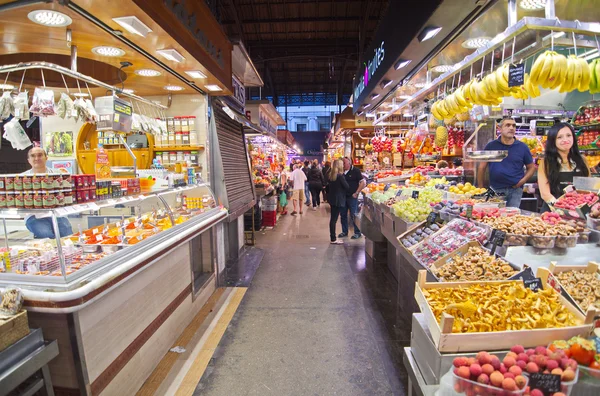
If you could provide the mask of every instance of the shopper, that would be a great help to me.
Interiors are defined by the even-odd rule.
[[[306,177],[305,187],[304,188],[306,200],[305,204],[310,207],[310,191],[308,183],[308,179],[310,167],[309,166],[310,162],[307,160],[304,161],[304,166],[302,167],[302,171],[303,171]]]
[[[563,189],[573,183],[573,177],[576,176],[590,177],[590,170],[584,158],[579,151],[574,129],[569,123],[558,123],[548,130],[545,150],[544,159],[540,161],[538,175],[538,184],[541,197],[544,202],[541,211],[543,212],[550,211],[549,205],[553,205],[560,196],[564,194]]]
[[[328,173],[327,177],[329,181],[329,191],[328,196],[331,209],[329,228],[330,228],[330,238],[331,244],[343,244],[342,240],[336,238],[336,225],[338,218],[346,209],[347,193],[349,190],[349,186],[345,178],[343,170],[343,164],[342,160],[335,160],[332,165]]]
[[[506,118],[502,120],[500,125],[501,131],[499,138],[490,142],[485,146],[485,150],[489,150],[508,151],[508,156],[500,162],[493,162],[489,163],[489,178],[491,187],[496,193],[503,194],[506,201],[506,206],[519,208],[523,192],[523,185],[529,180],[536,170],[530,150],[525,144],[515,138],[516,126],[514,119],[510,118]],[[483,188],[484,182],[484,176],[488,163],[482,162],[478,168],[478,186]]]
[[[279,172],[278,190],[280,210],[281,215],[288,215],[287,209],[287,205],[288,201],[287,197],[288,187],[288,181],[289,177],[285,169],[285,165],[281,164],[279,167],[280,174]]]
[[[322,171],[324,183],[323,190],[323,202],[328,202],[328,192],[329,176],[329,172],[331,168],[331,163],[327,160],[324,164]]]
[[[342,233],[337,236],[340,237],[346,237],[349,231],[348,224],[348,212],[350,212],[350,218],[353,224],[354,230],[354,234],[350,239],[359,239],[362,235],[360,230],[356,222],[356,216],[358,212],[358,195],[366,185],[366,182],[360,170],[352,165],[352,160],[346,156],[343,160],[344,174],[349,187],[346,196],[346,208],[341,211]]]
[[[41,215],[29,215],[25,217],[25,226],[33,235],[35,239],[52,238],[56,238],[52,222],[52,217]],[[60,172],[46,166],[47,160],[47,155],[44,149],[40,147],[33,147],[28,152],[27,157],[28,161],[32,168],[21,174],[25,175],[40,174],[55,174]],[[57,217],[57,224],[60,236],[61,237],[69,236],[73,233],[71,224],[67,218],[63,217]]]
[[[313,211],[317,211],[317,207],[320,207],[320,198],[324,183],[322,171],[318,168],[318,163],[316,160],[313,163],[309,172],[308,181],[310,192],[312,199],[312,203]]]
[[[298,212],[298,206],[299,208],[299,213],[303,215],[303,202],[305,198],[305,187],[307,179],[305,174],[300,165],[296,165],[290,177],[293,184],[292,196],[292,200],[294,209],[291,215],[296,215]]]

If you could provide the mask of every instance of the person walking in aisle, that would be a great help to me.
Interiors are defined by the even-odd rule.
[[[310,169],[309,164],[310,164],[308,160],[304,160],[304,166],[302,167],[302,171],[303,171],[306,177],[305,187],[304,188],[306,200],[305,204],[309,207],[311,202],[310,199],[311,199],[310,195],[310,191],[308,182],[308,178]]]
[[[291,215],[296,215],[298,212],[298,206],[299,208],[299,213],[303,215],[303,202],[305,198],[305,187],[307,179],[305,174],[300,165],[296,165],[296,166],[290,177],[293,184],[292,198],[293,204],[294,209]]]
[[[323,167],[322,173],[323,175],[324,184],[323,193],[323,202],[328,202],[328,194],[329,174],[331,167],[331,163],[328,161],[326,161]]]
[[[327,175],[329,182],[328,202],[329,202],[331,209],[329,228],[330,228],[330,244],[343,244],[342,240],[336,238],[336,225],[338,218],[346,209],[347,193],[349,190],[349,186],[345,178],[343,170],[343,164],[342,160],[335,160],[332,165]]]
[[[531,177],[537,171],[530,151],[526,144],[515,138],[516,128],[516,123],[514,119],[510,118],[503,118],[500,124],[501,131],[499,138],[490,142],[485,146],[485,150],[493,150],[508,151],[508,156],[500,162],[493,162],[489,163],[489,178],[492,189],[497,193],[504,194],[507,206],[519,208],[523,192],[523,186]],[[485,171],[488,165],[488,162],[481,162],[478,168],[478,186],[483,188]]]
[[[288,194],[288,181],[289,177],[287,171],[286,173],[285,165],[281,164],[279,167],[280,169],[279,178],[278,189],[280,208],[280,215],[288,215],[287,209],[288,199],[287,192]]]
[[[313,211],[317,211],[317,207],[320,207],[320,198],[321,192],[323,188],[324,183],[322,171],[319,169],[317,160],[315,160],[312,165],[311,170],[310,168],[308,179],[308,183],[312,200]]]
[[[358,196],[367,184],[360,170],[352,165],[352,161],[349,157],[344,157],[343,162],[344,176],[349,188],[346,194],[346,207],[341,212],[342,233],[337,236],[341,238],[348,236],[349,229],[348,226],[348,212],[350,212],[350,218],[353,224],[354,230],[354,234],[350,239],[359,239],[362,235],[355,219],[358,212]]]

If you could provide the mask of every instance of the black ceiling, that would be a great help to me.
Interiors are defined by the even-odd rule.
[[[358,68],[359,54],[362,54],[374,35],[381,17],[387,8],[389,0],[219,0],[221,24],[230,38],[241,39],[264,81],[263,96],[272,96],[276,105],[279,96],[291,94],[316,93],[320,92],[337,94],[339,99],[344,95],[351,95],[353,77]]]

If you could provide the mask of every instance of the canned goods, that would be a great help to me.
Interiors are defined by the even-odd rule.
[[[33,205],[35,209],[39,209],[43,208],[43,191],[35,191],[33,195]]]
[[[24,191],[28,191],[32,190],[32,176],[28,175],[23,175],[22,180],[22,187]]]
[[[15,206],[15,192],[13,191],[7,191],[6,194],[6,207],[9,208],[14,208]]]
[[[21,191],[15,192],[14,197],[15,207],[19,209],[25,208],[24,207],[24,199],[22,190]]]
[[[13,191],[14,189],[14,179],[15,175],[6,175],[4,176],[4,180],[5,190],[8,191]]]
[[[23,180],[21,176],[17,175],[15,175],[13,181],[14,179],[13,186],[15,187],[13,187],[15,191],[22,191],[23,189]]]
[[[24,208],[26,209],[30,209],[34,208],[34,204],[33,195],[32,191],[27,191],[23,193]]]
[[[42,176],[40,175],[35,175],[35,173],[32,177],[32,190],[36,191],[41,190],[42,186]]]
[[[50,190],[54,187],[53,186],[54,181],[50,174],[43,174],[45,175],[41,175],[41,188],[46,191]]]
[[[4,191],[0,191],[0,208],[6,208],[6,192]]]

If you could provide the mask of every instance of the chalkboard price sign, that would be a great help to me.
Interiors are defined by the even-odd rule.
[[[432,212],[428,215],[427,220],[427,225],[430,225],[436,221],[438,214],[436,212]]]
[[[532,279],[528,279],[530,280],[523,279],[523,281],[525,288],[528,288],[535,292],[539,290],[543,290],[543,284],[540,278],[536,278]]]
[[[509,76],[508,87],[515,87],[520,86],[524,84],[525,64],[521,63],[513,66],[512,63],[509,67]]]
[[[499,246],[503,246],[506,237],[506,233],[502,231],[495,229],[493,229],[491,234],[490,241],[492,244],[491,255],[495,254],[496,248]]]
[[[551,395],[554,393],[561,391],[561,376],[559,375],[550,374],[532,373],[530,375],[530,379],[529,383],[530,389],[538,389],[542,391],[546,395]]]
[[[419,195],[419,191],[416,190],[412,192],[412,198],[417,199],[418,199]]]

